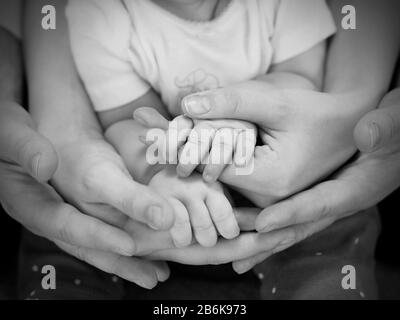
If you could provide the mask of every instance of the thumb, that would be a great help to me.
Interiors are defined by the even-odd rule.
[[[381,103],[379,109],[371,111],[360,120],[354,131],[354,137],[356,144],[360,151],[370,153],[379,150],[386,146],[394,140],[400,138],[400,89],[396,89],[386,96]]]
[[[182,107],[184,114],[191,118],[204,119],[235,119],[247,121],[262,125],[273,124],[280,120],[287,112],[288,106],[283,90],[280,90],[264,82],[256,81],[249,81],[243,83],[217,89],[194,94],[186,97],[182,101]]]
[[[48,181],[52,177],[58,166],[58,158],[55,150],[49,141],[35,130],[33,124],[32,120],[27,112],[21,106],[11,103],[2,106],[0,113],[0,158],[1,160],[14,162],[23,167],[25,171],[40,182]]]

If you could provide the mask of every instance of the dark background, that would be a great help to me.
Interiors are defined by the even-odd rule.
[[[379,206],[382,223],[382,232],[378,242],[376,253],[377,263],[377,278],[379,289],[381,299],[400,299],[400,251],[398,247],[400,244],[399,234],[400,218],[400,189],[384,200]],[[16,285],[15,282],[17,267],[18,245],[20,228],[18,224],[2,211],[0,214],[0,246],[1,250],[0,271],[0,299],[14,298]]]

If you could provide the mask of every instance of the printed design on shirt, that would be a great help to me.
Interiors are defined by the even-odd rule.
[[[175,77],[175,84],[179,90],[178,97],[179,102],[188,95],[199,92],[215,89],[221,87],[218,78],[213,74],[207,72],[203,69],[198,69],[188,74],[185,78]]]

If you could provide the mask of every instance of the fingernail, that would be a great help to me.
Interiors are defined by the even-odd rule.
[[[142,281],[137,281],[136,284],[145,289],[146,289],[150,290],[155,288],[158,283],[157,282],[149,283],[151,282],[147,283],[146,283]]]
[[[370,142],[370,147],[373,148],[374,148],[379,144],[381,135],[380,134],[380,130],[379,126],[375,123],[371,123],[368,127],[369,128]]]
[[[148,221],[150,227],[155,230],[159,230],[162,229],[162,222],[160,217],[162,216],[162,209],[158,206],[152,206],[148,209],[147,213]]]
[[[210,111],[211,109],[211,105],[209,100],[206,96],[195,95],[185,98],[182,103],[183,105],[184,113],[190,115],[202,115]]]
[[[248,262],[247,261],[242,263],[238,266],[237,264],[235,268],[236,273],[241,274],[243,274],[247,272],[252,269],[252,265]]]
[[[215,180],[213,176],[209,174],[205,174],[204,173],[203,178],[207,183],[211,183],[216,181]]]
[[[38,154],[33,157],[31,162],[32,170],[32,174],[36,177],[40,176],[39,175],[39,168],[40,164],[41,154]]]

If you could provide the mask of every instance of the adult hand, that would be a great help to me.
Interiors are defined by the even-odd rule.
[[[286,90],[278,89],[265,82],[251,81],[229,87],[196,94],[185,98],[182,104],[183,112],[189,117],[199,119],[235,119],[248,121],[258,125],[265,145],[256,147],[254,164],[254,168],[237,168],[234,164],[227,167],[220,178],[222,182],[229,184],[251,199],[256,205],[263,208],[279,200],[287,197],[305,188],[330,174],[345,162],[356,150],[352,137],[352,132],[357,120],[360,116],[349,105],[354,101],[347,97],[303,90]],[[160,119],[144,109],[140,114],[134,114],[152,127],[156,126],[164,128],[165,124]],[[238,169],[247,174],[237,174]]]
[[[199,247],[182,250],[174,250],[160,253],[159,257],[183,263],[191,258],[193,263],[207,263],[218,264],[236,260],[233,265],[236,271],[240,273],[245,272],[272,254],[283,250],[327,227],[339,218],[361,210],[375,204],[398,186],[398,179],[394,179],[395,173],[399,171],[398,146],[394,140],[390,145],[390,149],[386,147],[379,152],[372,155],[365,154],[358,157],[357,161],[343,169],[333,179],[314,188],[268,208],[257,218],[256,228],[263,233],[250,233],[244,234],[234,240],[218,243],[216,247],[206,251]],[[360,122],[354,133],[358,145],[370,141],[370,136],[361,134],[370,122],[366,121],[373,115],[379,114],[379,122],[391,120],[392,126],[387,130],[378,131],[384,137],[388,137],[387,132],[396,132],[393,119],[398,119],[398,107],[389,102],[395,100],[393,93],[382,102],[382,107],[391,104],[393,107],[382,109],[386,112],[374,111]],[[345,99],[336,100],[334,96],[324,94],[297,92],[291,92],[291,102],[295,101],[301,106],[307,107],[306,99],[310,99],[310,103],[320,104],[322,111],[318,112],[319,117],[313,118],[321,120],[324,113],[328,116],[335,113],[331,108],[338,107]],[[264,111],[278,123],[302,114],[301,110],[294,109],[286,103],[280,104],[275,109]],[[218,112],[237,115],[241,114],[240,107],[243,103],[237,104],[234,97],[244,99],[237,92],[223,95],[222,100],[227,97],[231,104],[218,103],[218,111],[210,110],[218,118]],[[160,117],[150,118],[142,114],[141,117],[151,124],[158,122],[159,128],[165,125]],[[250,101],[257,102],[248,97],[257,97],[257,92],[249,90],[247,97]],[[385,173],[387,163],[391,164],[392,171]],[[342,108],[353,102],[349,99],[346,104],[342,104]],[[386,150],[395,150],[389,156]],[[397,117],[387,117],[393,113],[397,114]],[[214,99],[215,104],[211,104],[211,108],[217,105]],[[373,193],[377,198],[369,196]],[[310,212],[302,218],[306,211]],[[378,179],[380,183],[374,184]],[[296,94],[298,99],[293,99]],[[256,117],[257,110],[253,113]],[[384,138],[379,141],[388,140]]]
[[[358,156],[356,160],[348,165],[336,174],[329,180],[284,201],[276,204],[266,209],[258,216],[256,224],[257,230],[267,236],[269,232],[280,229],[288,231],[292,230],[295,240],[292,245],[321,230],[337,220],[369,208],[377,204],[400,186],[400,89],[396,89],[387,95],[381,103],[379,109],[370,112],[361,119],[354,130],[354,138],[358,147],[362,153]],[[268,256],[271,252],[263,252],[249,259],[234,263],[235,269],[243,272],[248,270]]]
[[[128,257],[135,251],[135,244],[128,234],[95,218],[83,214],[73,207],[65,203],[50,186],[44,183],[51,178],[57,168],[58,162],[57,154],[49,141],[37,132],[29,115],[17,104],[0,101],[0,200],[8,214],[34,233],[53,241],[66,251],[80,259],[104,271],[115,274],[125,279],[147,288],[152,288],[160,281],[166,280],[170,274],[166,265]]]
[[[174,219],[173,211],[165,200],[148,187],[137,183],[133,180],[120,157],[101,135],[93,135],[93,137],[86,136],[78,141],[73,141],[56,146],[59,157],[59,165],[52,181],[57,191],[70,202],[84,212],[117,226],[122,227],[126,222],[130,218],[150,226],[155,229],[166,230],[172,226]]]

